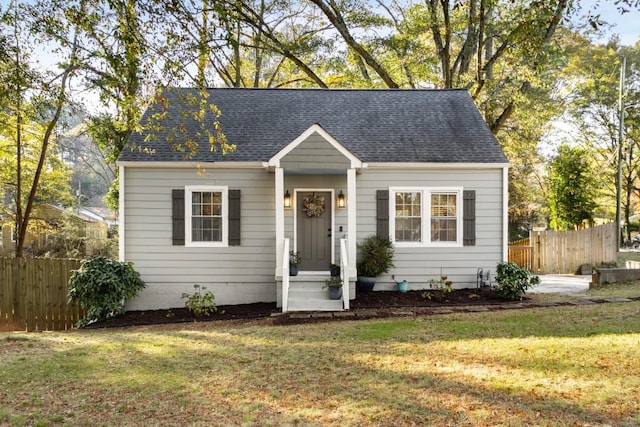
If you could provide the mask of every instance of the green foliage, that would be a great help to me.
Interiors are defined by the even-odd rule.
[[[438,300],[444,299],[445,295],[453,291],[453,283],[446,275],[442,275],[439,279],[430,279],[428,283],[429,287],[432,291],[426,291],[421,294],[421,298],[430,300],[434,298]]]
[[[558,155],[549,163],[549,202],[551,213],[551,227],[556,230],[566,230],[579,225],[586,220],[591,221],[596,207],[595,197],[597,193],[595,175],[589,159],[589,153],[584,148],[574,148],[562,144],[558,149]]]
[[[617,268],[619,267],[617,262],[615,261],[606,261],[599,263],[597,267],[600,268]]]
[[[389,271],[394,265],[393,260],[394,252],[393,243],[388,239],[384,239],[374,235],[370,235],[363,240],[358,246],[360,250],[360,260],[357,264],[358,275],[366,277],[377,277]]]
[[[325,286],[323,287],[330,288],[334,287],[337,288],[341,288],[343,285],[343,280],[338,276],[334,276],[325,280]]]
[[[289,263],[292,265],[299,265],[301,260],[301,256],[299,251],[295,252],[293,250],[289,252]]]
[[[79,327],[120,314],[124,313],[125,303],[133,298],[146,286],[139,273],[135,271],[132,263],[120,262],[104,257],[92,257],[82,262],[80,269],[73,272],[69,281],[68,298],[71,303],[79,304],[86,312],[86,317],[78,322]]]
[[[205,287],[200,287],[200,284],[194,284],[194,294],[183,293],[181,298],[186,299],[185,306],[191,311],[198,316],[209,315],[217,311],[214,294]]]
[[[429,279],[429,285],[430,289],[441,291],[445,293],[449,293],[453,291],[453,282],[447,279],[449,278],[443,274],[438,280],[434,279]]]
[[[496,279],[498,283],[497,293],[504,298],[512,300],[520,300],[528,289],[539,283],[540,281],[539,277],[531,275],[527,270],[510,261],[506,263],[501,263],[497,265],[497,275]]]

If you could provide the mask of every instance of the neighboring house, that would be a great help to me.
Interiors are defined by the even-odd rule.
[[[78,228],[78,232],[86,239],[85,250],[87,255],[92,254],[92,243],[107,238],[108,226],[106,222],[78,211],[74,211],[47,203],[35,206],[30,217],[30,222],[24,246],[29,255],[40,255],[55,246],[54,238],[65,227],[65,221],[71,222]],[[14,254],[16,239],[16,231],[13,217],[7,215],[0,225],[2,229],[2,243],[0,251],[0,255],[9,256]]]
[[[357,243],[373,233],[394,239],[396,268],[378,280],[377,290],[395,289],[391,274],[410,283],[410,289],[428,289],[428,281],[446,275],[459,288],[476,286],[478,268],[495,271],[496,264],[507,259],[507,160],[466,90],[314,90],[280,89],[209,89],[207,101],[221,109],[219,121],[229,143],[237,144],[237,151],[227,155],[210,151],[206,137],[200,141],[200,151],[190,159],[173,147],[181,134],[196,138],[203,124],[215,121],[209,111],[203,122],[197,120],[186,100],[198,96],[198,90],[172,89],[163,93],[163,111],[157,103],[143,117],[162,117],[153,134],[134,134],[119,158],[120,200],[120,258],[134,263],[148,287],[130,304],[129,309],[156,309],[183,306],[182,293],[192,293],[196,283],[215,293],[218,305],[276,301],[285,310],[331,310],[347,308],[355,293]],[[324,301],[327,290],[321,291],[331,262],[345,266],[345,301]],[[300,276],[287,277],[288,249],[301,252]]]

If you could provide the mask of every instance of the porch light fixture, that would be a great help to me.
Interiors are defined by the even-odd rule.
[[[284,208],[291,208],[292,204],[291,196],[288,190],[286,190],[286,192],[284,196]]]
[[[342,189],[337,197],[337,208],[341,208],[341,209],[346,207],[346,198],[342,191]]]

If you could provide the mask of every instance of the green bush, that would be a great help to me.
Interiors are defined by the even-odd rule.
[[[526,291],[527,290],[540,282],[539,277],[531,275],[530,272],[523,268],[512,262],[505,263],[501,263],[497,265],[497,278],[498,286],[497,290],[498,294],[504,298],[512,300],[521,300]]]
[[[72,273],[69,281],[68,298],[71,303],[76,303],[87,312],[85,318],[77,322],[79,327],[123,313],[126,302],[136,296],[146,285],[134,269],[132,263],[119,262],[108,258],[99,256],[90,258],[83,261],[80,268]]]
[[[195,291],[193,294],[183,293],[182,298],[187,300],[185,304],[188,309],[198,316],[211,314],[217,311],[214,294],[205,287],[201,287],[197,284],[194,285]]]
[[[357,263],[357,270],[358,276],[371,277],[377,277],[387,272],[394,267],[393,259],[394,255],[394,250],[393,243],[388,239],[381,238],[374,235],[370,235],[363,240],[358,246],[360,250],[360,259]]]

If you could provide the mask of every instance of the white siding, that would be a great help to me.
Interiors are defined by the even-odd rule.
[[[147,288],[128,306],[132,310],[183,307],[182,293],[192,293],[194,284],[205,286],[215,294],[217,304],[235,304],[257,302],[271,302],[277,300],[274,277],[275,255],[274,176],[262,169],[213,169],[200,174],[196,168],[172,169],[127,167],[125,185],[125,259],[135,263],[135,267],[147,284]],[[176,246],[172,245],[172,190],[182,188],[187,185],[216,185],[241,190],[241,245],[218,248],[211,248]]]
[[[428,280],[439,278],[441,274],[448,276],[456,288],[476,287],[477,268],[490,269],[494,278],[496,265],[503,260],[503,215],[502,168],[495,169],[459,169],[453,170],[433,169],[429,170],[411,169],[406,170],[372,169],[366,170],[358,176],[357,186],[358,196],[358,241],[376,232],[376,190],[392,187],[412,186],[433,187],[462,187],[466,190],[476,190],[476,245],[452,248],[436,247],[395,248],[395,266],[388,275],[378,278],[375,290],[386,290],[395,289],[395,284],[390,275],[395,274],[397,280],[408,280],[411,289],[428,289]]]

